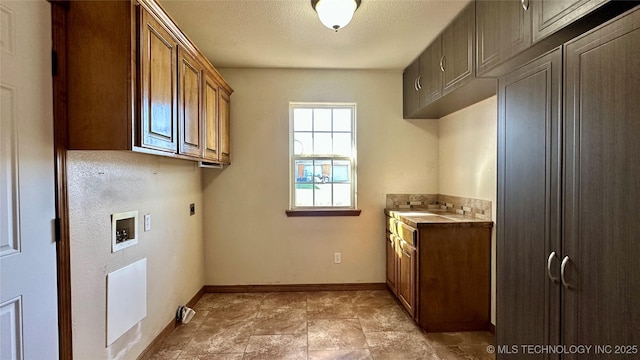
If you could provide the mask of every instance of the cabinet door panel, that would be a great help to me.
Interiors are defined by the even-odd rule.
[[[177,42],[169,32],[147,12],[142,10],[142,19],[141,23],[142,43],[140,51],[141,57],[141,100],[142,146],[164,151],[177,152],[177,111],[176,60],[176,54]]]
[[[475,22],[475,4],[472,3],[464,9],[462,13],[446,28],[442,34],[442,67],[444,68],[443,77],[443,95],[448,93],[463,85],[473,77],[473,49]]]
[[[566,165],[563,256],[571,257],[565,271],[567,283],[572,287],[563,293],[563,339],[569,344],[640,345],[640,314],[637,302],[640,296],[640,223],[637,218],[637,206],[640,199],[640,140],[640,102],[637,97],[640,78],[640,8],[601,29],[569,43],[566,47]],[[611,354],[599,354],[598,359],[637,359],[637,355]],[[579,357],[566,356],[570,359]]]
[[[443,74],[440,65],[442,54],[442,37],[438,36],[428,48],[420,55],[419,62],[419,71],[420,77],[418,83],[420,90],[419,106],[422,107],[436,100],[442,96],[442,78]]]
[[[497,315],[496,332],[498,345],[540,344],[558,344],[560,286],[549,279],[546,269],[547,259],[551,251],[561,254],[559,229],[560,207],[560,161],[561,77],[562,61],[560,48],[555,51],[532,61],[499,80],[498,163],[498,208],[497,247],[498,252],[497,289]],[[507,357],[527,359],[527,353]],[[551,264],[556,270],[559,264],[557,257]],[[498,358],[505,356],[498,353]]]
[[[220,159],[221,163],[230,164],[230,98],[228,94],[220,88],[219,93],[219,137]]]
[[[202,152],[201,145],[202,134],[201,133],[201,126],[200,96],[202,67],[198,64],[194,58],[183,50],[179,49],[179,113],[180,140],[179,145],[181,154],[200,156]]]
[[[396,252],[395,241],[393,240],[394,236],[387,232],[386,247],[386,281],[389,288],[395,296],[397,293],[397,263],[396,259],[397,257]]]
[[[536,42],[559,30],[585,15],[609,0],[532,0],[531,4],[533,13],[533,41]]]
[[[403,114],[404,118],[410,118],[419,108],[419,91],[417,86],[417,82],[420,70],[419,59],[417,59],[405,69],[403,75]]]
[[[416,248],[401,240],[399,240],[398,251],[398,281],[397,294],[398,298],[405,308],[409,313],[411,317],[415,317],[416,280]]]
[[[501,1],[491,0],[477,0],[476,8],[477,29],[476,33],[477,51],[477,75],[482,75],[488,70],[500,64],[531,45],[531,18],[528,6],[526,11],[520,0],[506,0]]]
[[[218,120],[218,86],[209,74],[205,73],[204,77],[203,102],[204,132],[204,157],[208,160],[215,161],[219,161],[218,132],[219,123]]]

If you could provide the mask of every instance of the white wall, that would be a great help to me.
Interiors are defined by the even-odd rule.
[[[407,121],[402,119],[402,77],[401,72],[261,69],[221,69],[222,74],[234,89],[231,108],[231,140],[232,164],[224,170],[203,170],[205,255],[206,284],[214,285],[265,284],[364,283],[385,281],[384,215],[385,193],[438,193],[438,129],[436,120]],[[289,218],[284,214],[289,205],[289,120],[289,101],[318,102],[357,102],[358,174],[358,207],[363,211],[359,217]],[[333,264],[333,252],[342,252],[342,265]]]
[[[497,176],[496,172],[497,146],[497,111],[496,96],[485,100],[442,118],[439,121],[439,193],[442,194],[488,200],[492,202],[492,219],[495,223],[496,213]],[[492,233],[492,299],[491,303],[492,323],[495,323],[496,272],[495,259],[495,229],[496,223]]]
[[[135,359],[172,319],[179,304],[184,304],[194,296],[204,283],[203,263],[201,171],[193,162],[125,152],[85,151],[70,151],[68,157],[68,179],[70,215],[73,335],[73,351],[75,359]],[[147,258],[147,316],[143,321],[126,333],[109,348],[105,347],[106,305],[106,274],[143,258]],[[111,213],[139,210],[139,244],[111,254]],[[143,232],[143,215],[147,213],[152,215],[151,232]],[[196,215],[189,216],[189,203],[196,203]]]

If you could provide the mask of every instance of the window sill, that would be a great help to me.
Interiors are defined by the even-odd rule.
[[[289,217],[314,217],[337,216],[359,216],[362,210],[358,209],[336,209],[334,210],[330,209],[314,210],[310,209],[311,210],[286,210],[286,215]]]

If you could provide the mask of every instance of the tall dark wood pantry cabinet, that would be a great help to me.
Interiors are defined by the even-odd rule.
[[[631,11],[510,72],[499,80],[498,217],[498,249],[497,344],[510,346],[528,344],[565,345],[593,345],[590,354],[538,354],[536,358],[555,359],[637,359],[640,345],[640,314],[638,310],[640,295],[640,223],[637,219],[637,205],[640,201],[640,94],[640,7]],[[497,359],[528,359],[533,357],[520,349],[518,353],[498,353]]]
[[[502,225],[497,228],[498,276],[496,329],[497,344],[558,344],[560,290],[544,270],[545,259],[553,252],[557,252],[549,261],[558,261],[560,234],[560,146],[562,79],[562,50],[558,49],[532,61],[512,72],[499,80],[499,161],[498,215],[497,222]]]

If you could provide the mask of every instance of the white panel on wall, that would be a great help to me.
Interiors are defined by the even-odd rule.
[[[145,317],[147,312],[147,301],[146,297],[147,293],[147,259],[145,258],[113,272],[107,275],[107,337],[106,345],[109,346],[122,335]]]
[[[19,220],[18,172],[16,123],[15,118],[15,88],[1,83],[0,88],[0,96],[1,100],[0,109],[1,114],[0,117],[0,258],[20,251]],[[2,8],[3,20],[5,11]]]
[[[21,297],[17,297],[7,301],[0,305],[0,359],[13,360],[19,360],[23,358],[22,325],[22,301]]]

